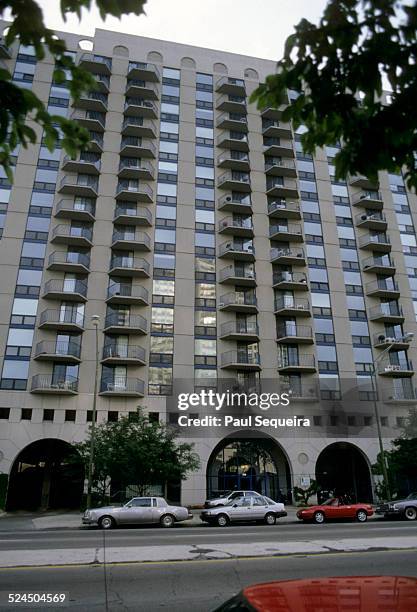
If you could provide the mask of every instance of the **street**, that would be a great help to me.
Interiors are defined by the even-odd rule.
[[[417,576],[417,551],[383,551],[379,552],[343,553],[327,553],[319,555],[311,555],[220,560],[185,561],[138,564],[107,565],[105,571],[103,566],[16,569],[0,569],[0,612],[8,612],[19,607],[4,604],[8,592],[66,592],[70,596],[68,609],[81,612],[107,611],[112,612],[126,611],[153,612],[168,609],[172,612],[209,612],[244,586],[270,580],[326,576],[391,574]],[[44,605],[42,609],[57,612],[64,608]],[[24,605],[25,610],[39,609]],[[107,588],[107,608],[106,603],[106,584]]]

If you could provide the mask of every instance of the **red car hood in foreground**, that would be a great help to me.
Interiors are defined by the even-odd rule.
[[[363,576],[361,577],[350,577],[310,579],[287,581],[278,581],[251,586],[242,590],[235,600],[246,607],[221,607],[217,610],[251,610],[259,612],[321,612],[326,609],[335,612],[342,612],[348,610],[352,612],[369,612],[369,610],[386,610],[390,612],[409,612],[417,610],[417,578],[389,576]]]

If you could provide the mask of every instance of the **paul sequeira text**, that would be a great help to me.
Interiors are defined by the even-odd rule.
[[[310,419],[303,417],[292,416],[282,417],[266,417],[263,415],[249,415],[242,417],[238,417],[226,414],[217,416],[207,415],[199,418],[182,415],[178,415],[178,425],[181,427],[195,427],[200,428],[223,427],[249,428],[252,427],[268,427],[277,429],[283,427],[311,427]]]

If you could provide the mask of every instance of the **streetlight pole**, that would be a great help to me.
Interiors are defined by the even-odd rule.
[[[94,390],[93,398],[92,421],[90,436],[90,447],[87,482],[87,508],[91,508],[92,486],[93,467],[95,444],[95,435],[97,396],[98,387],[99,367],[99,354],[98,331],[98,327],[100,319],[99,315],[94,315],[90,318],[95,329],[95,367]]]
[[[389,500],[391,496],[386,459],[384,452],[384,448],[382,434],[377,395],[378,395],[377,379],[376,374],[377,369],[376,366],[383,356],[388,353],[398,340],[409,343],[412,339],[414,335],[413,333],[407,333],[399,339],[397,339],[389,344],[387,348],[382,351],[372,363],[372,367],[371,380],[373,396],[374,411],[376,422],[379,447],[381,459],[383,478],[386,494]]]

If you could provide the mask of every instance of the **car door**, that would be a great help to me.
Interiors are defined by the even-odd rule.
[[[119,522],[126,524],[137,524],[152,523],[153,521],[155,512],[153,506],[151,497],[144,497],[142,498],[134,498],[121,510]]]
[[[323,508],[326,518],[331,519],[335,519],[340,517],[339,510],[339,501],[337,498],[333,498],[330,503],[324,505]]]
[[[230,508],[228,508],[230,517],[232,521],[242,521],[251,520],[251,497],[242,497],[235,500]]]
[[[251,498],[252,505],[251,510],[251,519],[255,520],[259,520],[264,518],[264,517],[268,511],[268,505],[264,497],[257,496]]]

